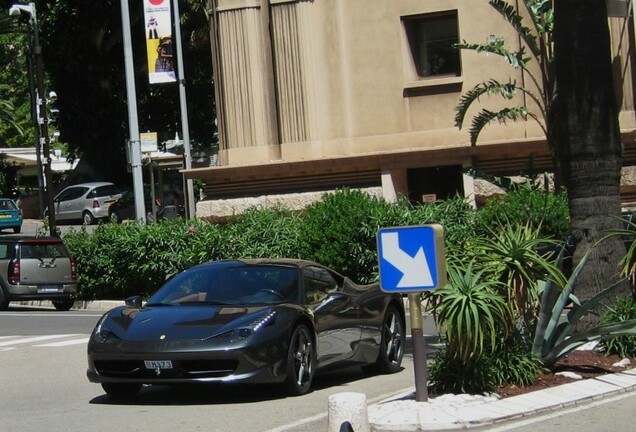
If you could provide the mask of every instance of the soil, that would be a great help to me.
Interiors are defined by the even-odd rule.
[[[553,369],[549,372],[540,375],[534,385],[520,387],[515,385],[504,386],[497,389],[496,393],[503,398],[518,395],[567,383],[577,381],[577,379],[565,377],[556,373],[566,371],[575,373],[579,375],[584,379],[592,378],[601,375],[625,371],[625,370],[636,367],[636,359],[630,359],[631,364],[626,367],[617,367],[612,365],[622,360],[618,355],[607,356],[592,350],[574,350],[558,361]]]

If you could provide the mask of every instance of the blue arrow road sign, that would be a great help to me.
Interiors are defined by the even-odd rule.
[[[431,290],[446,285],[445,251],[444,247],[443,228],[440,224],[429,225],[388,228],[379,229],[377,237],[380,281],[381,290],[388,292],[411,292]]]

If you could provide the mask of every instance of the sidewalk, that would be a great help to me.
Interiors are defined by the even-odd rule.
[[[578,406],[596,400],[636,390],[636,369],[628,369],[626,371],[568,383],[563,385],[503,399],[499,399],[495,396],[455,395],[447,395],[431,398],[426,402],[416,402],[414,391],[368,406],[368,418],[371,431],[382,432],[441,430],[449,430],[482,427],[502,422],[535,415],[568,407]]]

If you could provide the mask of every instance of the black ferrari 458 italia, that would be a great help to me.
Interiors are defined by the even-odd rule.
[[[135,395],[144,384],[166,384],[218,382],[282,383],[291,395],[302,395],[310,390],[315,373],[331,366],[349,366],[358,364],[381,373],[392,373],[400,370],[405,341],[405,314],[401,295],[383,293],[377,284],[359,285],[333,271],[313,262],[287,259],[260,259],[216,261],[195,266],[173,277],[143,305],[139,297],[128,298],[125,305],[109,311],[99,320],[88,342],[88,380],[100,384],[108,395],[123,397]]]

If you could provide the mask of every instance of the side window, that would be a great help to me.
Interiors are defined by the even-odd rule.
[[[61,193],[58,199],[60,201],[66,201],[76,199],[80,197],[85,193],[87,189],[85,188],[77,187],[75,188],[71,188]]]
[[[112,185],[108,185],[106,186],[102,186],[97,188],[93,191],[95,195],[95,196],[99,197],[116,195],[121,193],[121,192],[116,186]]]
[[[5,242],[4,244],[0,244],[0,259],[7,259],[9,254],[9,247]]]
[[[402,17],[403,25],[410,50],[415,77],[422,78],[433,78],[445,76],[461,76],[460,50],[454,48],[454,44],[459,43],[458,19],[456,10],[431,14]]]
[[[338,289],[338,283],[328,271],[319,267],[308,266],[303,269],[303,275],[305,291],[305,302],[309,304],[319,302],[325,299],[329,293]]]

